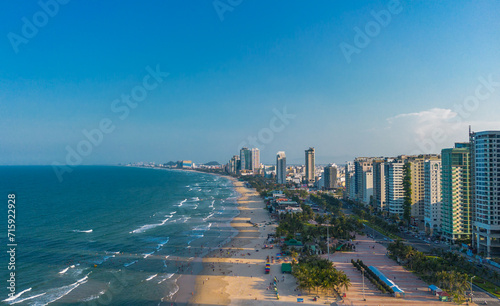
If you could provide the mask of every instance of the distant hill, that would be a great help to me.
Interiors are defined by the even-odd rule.
[[[164,165],[171,166],[175,166],[178,164],[176,162],[170,161]]]
[[[216,166],[221,165],[216,161],[212,161],[207,163],[203,164],[205,165],[210,166]]]

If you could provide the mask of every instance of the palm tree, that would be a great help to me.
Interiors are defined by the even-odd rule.
[[[338,288],[341,289],[343,288],[346,292],[351,285],[351,284],[350,280],[344,272],[339,271],[338,284]]]

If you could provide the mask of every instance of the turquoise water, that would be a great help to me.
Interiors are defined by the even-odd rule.
[[[210,248],[215,248],[224,243],[236,232],[227,224],[237,213],[235,192],[229,180],[213,175],[185,171],[105,166],[77,166],[72,173],[65,174],[63,182],[59,182],[51,167],[36,166],[0,167],[0,199],[4,199],[5,205],[1,205],[4,251],[0,252],[0,261],[6,264],[1,270],[1,281],[8,280],[7,227],[7,194],[16,193],[16,299],[5,300],[9,292],[4,285],[0,290],[0,297],[4,303],[22,305],[67,304],[112,305],[170,305],[170,300],[178,290],[177,279],[183,273],[189,273],[188,263],[195,257],[205,255]]]

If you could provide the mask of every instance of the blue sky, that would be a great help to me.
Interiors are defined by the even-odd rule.
[[[70,150],[85,149],[77,164],[108,164],[142,161],[166,162],[170,160],[191,159],[197,162],[217,161],[226,162],[249,137],[257,137],[263,162],[273,163],[277,151],[285,150],[289,163],[302,163],[305,148],[316,147],[317,163],[342,163],[356,156],[388,156],[423,152],[430,153],[467,139],[467,125],[472,124],[474,130],[499,129],[500,93],[500,25],[498,1],[400,1],[400,13],[390,13],[390,20],[385,26],[378,23],[379,31],[370,37],[370,41],[347,60],[340,47],[342,43],[356,47],[356,27],[364,33],[377,22],[371,12],[389,11],[392,1],[330,1],[271,3],[264,1],[93,1],[61,3],[41,0],[45,3],[57,3],[58,10],[49,17],[38,2],[2,2],[0,38],[0,164],[65,164]],[[170,74],[122,119],[112,109],[113,102],[142,84],[148,66]],[[88,140],[82,132],[95,130],[103,119],[109,119],[115,128],[89,149],[81,143]],[[282,109],[295,116],[269,136],[270,123]],[[28,38],[23,35],[25,20],[31,22],[38,17],[37,33]],[[464,111],[458,111],[460,104],[477,102]],[[230,9],[222,12],[222,21],[214,3]],[[14,36],[25,40],[11,43]],[[490,80],[488,89],[481,80]]]

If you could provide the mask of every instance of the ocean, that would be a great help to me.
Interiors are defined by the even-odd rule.
[[[236,202],[237,195],[229,179],[213,175],[188,171],[112,166],[75,166],[73,173],[65,173],[63,182],[59,182],[51,166],[0,166],[0,197],[4,202],[1,206],[2,244],[0,251],[0,279],[5,286],[0,286],[0,298],[3,303],[20,305],[70,304],[93,305],[169,305],[178,289],[177,281],[182,273],[188,273],[190,262],[197,256],[203,256],[211,249],[228,242],[237,232],[228,224],[238,213]],[[16,296],[8,298],[9,258],[7,243],[7,206],[8,194],[16,194],[15,273]]]

